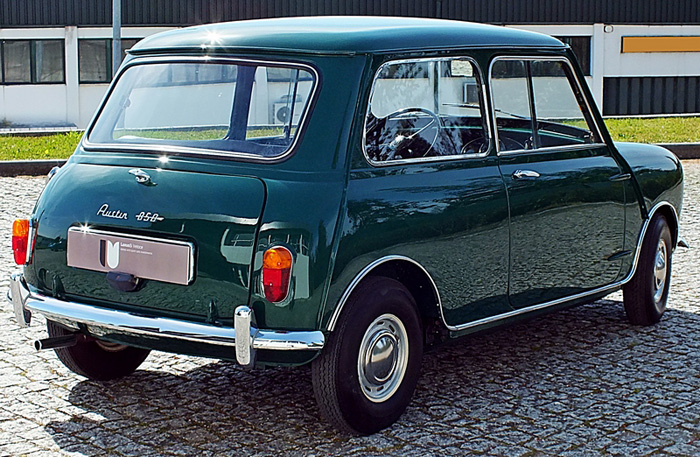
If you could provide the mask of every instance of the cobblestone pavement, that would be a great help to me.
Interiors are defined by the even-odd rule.
[[[700,455],[700,300],[698,291],[700,248],[700,162],[685,162],[687,185],[681,231],[694,248],[676,251],[669,309],[661,323],[650,328],[632,327],[626,321],[619,293],[602,300],[524,323],[509,329],[469,337],[425,356],[421,380],[411,405],[396,425],[372,437],[343,438],[320,420],[315,406],[308,367],[247,372],[230,363],[153,352],[138,372],[126,379],[103,383],[88,381],[68,371],[50,351],[35,353],[30,342],[45,335],[44,322],[20,331],[8,306],[0,305],[0,455],[209,455],[232,454],[257,455],[463,455],[467,454],[512,455],[645,455],[649,454]],[[9,226],[15,215],[28,214],[44,180],[34,178],[1,178],[0,185],[0,290],[4,301],[11,263]]]

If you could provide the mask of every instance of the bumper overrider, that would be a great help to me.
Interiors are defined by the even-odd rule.
[[[249,366],[255,364],[255,351],[259,349],[278,351],[317,351],[323,348],[325,339],[321,331],[286,331],[257,329],[251,325],[253,311],[247,306],[236,307],[233,328],[160,317],[151,317],[124,311],[108,309],[81,303],[62,300],[31,292],[22,274],[18,273],[11,276],[10,287],[7,297],[12,304],[19,327],[28,327],[33,313],[44,315],[48,319],[73,328],[87,328],[91,334],[97,336],[115,332],[136,337],[141,336],[176,342],[186,341],[211,345],[235,348],[236,359],[240,365]]]

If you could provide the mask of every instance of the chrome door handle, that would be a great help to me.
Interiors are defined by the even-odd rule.
[[[515,179],[536,178],[540,177],[540,174],[538,172],[530,170],[517,170],[512,174],[512,178]]]

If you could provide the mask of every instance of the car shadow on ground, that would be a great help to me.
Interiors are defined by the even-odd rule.
[[[236,452],[250,454],[292,453],[343,454],[363,448],[362,454],[408,453],[433,449],[457,453],[459,448],[491,450],[504,442],[524,443],[554,452],[567,446],[579,446],[615,438],[625,420],[636,424],[636,418],[662,416],[670,385],[679,379],[685,387],[674,390],[686,400],[700,405],[694,356],[700,349],[700,315],[670,309],[660,324],[650,327],[633,327],[627,323],[621,301],[602,300],[492,332],[472,335],[425,355],[421,379],[411,405],[398,423],[373,437],[343,437],[323,421],[316,410],[309,367],[245,371],[233,363],[217,361],[177,374],[160,371],[139,371],[130,377],[106,383],[82,381],[71,390],[69,401],[76,409],[68,420],[51,422],[45,427],[62,450],[92,454],[96,448],[132,455],[177,453],[204,455]],[[696,406],[686,413],[698,415]]]

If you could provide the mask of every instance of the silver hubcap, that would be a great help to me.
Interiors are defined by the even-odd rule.
[[[392,314],[383,314],[371,323],[365,333],[361,343],[358,359],[358,376],[363,393],[371,402],[383,402],[392,396],[400,385],[407,367],[409,346],[407,334],[404,326],[398,317]]]
[[[653,281],[654,291],[653,299],[658,306],[662,300],[665,289],[668,270],[667,263],[668,265],[667,248],[665,240],[661,239],[658,245],[654,263]]]

